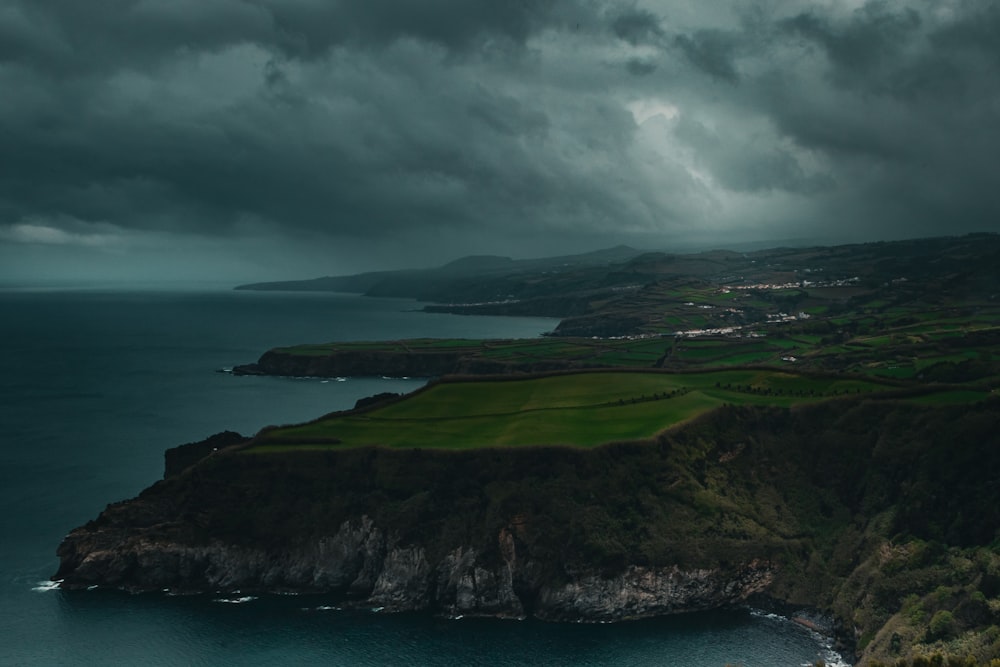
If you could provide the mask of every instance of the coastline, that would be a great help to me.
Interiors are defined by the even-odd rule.
[[[140,664],[151,660],[160,667],[205,663],[261,665],[277,650],[291,662],[384,665],[406,655],[416,663],[471,664],[488,659],[511,663],[581,664],[566,656],[600,655],[623,665],[681,655],[680,663],[708,667],[769,654],[770,636],[758,629],[746,637],[739,626],[720,634],[701,618],[604,625],[499,623],[467,617],[461,625],[423,614],[301,611],[302,606],[315,604],[306,596],[269,596],[243,604],[214,603],[209,597],[169,596],[156,592],[136,596],[102,588],[93,591],[33,590],[58,568],[53,549],[71,528],[95,518],[109,501],[133,497],[162,474],[164,449],[203,437],[225,426],[249,435],[269,423],[297,423],[335,409],[349,409],[359,397],[385,391],[408,392],[418,384],[354,378],[345,383],[269,378],[234,378],[209,371],[246,359],[281,341],[375,336],[361,327],[371,306],[398,325],[399,335],[472,337],[492,332],[531,335],[533,325],[404,313],[407,304],[358,299],[364,311],[319,294],[277,308],[279,295],[217,292],[148,300],[128,290],[117,299],[109,292],[94,297],[43,295],[27,310],[27,299],[8,298],[12,347],[5,352],[19,390],[9,398],[11,437],[5,442],[9,465],[4,466],[7,538],[3,549],[5,657],[20,665]],[[713,641],[721,648],[705,663],[695,659]],[[812,656],[812,645],[805,640],[798,655]],[[763,660],[769,664],[798,664],[804,660]],[[84,349],[84,333],[96,342]],[[353,328],[339,334],[340,322]],[[280,327],[263,326],[280,319]]]

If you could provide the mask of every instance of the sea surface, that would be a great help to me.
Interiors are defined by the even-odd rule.
[[[555,327],[554,319],[472,317],[421,313],[418,302],[337,294],[232,291],[228,285],[163,285],[146,287],[0,288],[0,665],[444,665],[647,665],[691,667],[779,667],[838,661],[820,637],[786,620],[745,609],[612,625],[550,624],[532,621],[447,620],[426,616],[338,610],[321,597],[301,596],[220,599],[216,596],[173,597],[157,593],[136,595],[104,590],[65,592],[47,582],[58,566],[54,551],[67,531],[97,516],[106,504],[131,497],[162,476],[163,450],[228,429],[251,434],[267,424],[293,423],[352,406],[357,398],[384,391],[410,391],[422,385],[423,378],[356,378],[328,380],[231,376],[218,370],[253,361],[270,347],[295,343],[415,337],[530,338]]]

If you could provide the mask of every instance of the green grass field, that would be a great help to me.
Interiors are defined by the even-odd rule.
[[[401,401],[368,412],[332,415],[307,424],[270,430],[259,438],[253,451],[295,448],[340,447],[375,445],[394,447],[427,447],[456,449],[489,446],[562,445],[589,447],[616,441],[646,439],[661,431],[691,419],[725,403],[789,407],[796,404],[824,400],[831,397],[876,392],[890,388],[877,382],[853,379],[816,378],[769,370],[737,370],[687,374],[645,373],[587,373],[498,381],[442,382]]]

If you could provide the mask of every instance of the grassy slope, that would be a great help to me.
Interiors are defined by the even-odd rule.
[[[888,385],[857,379],[808,377],[770,370],[734,370],[691,374],[641,373],[586,373],[548,376],[529,379],[442,382],[395,404],[369,411],[335,414],[307,424],[271,430],[257,438],[257,447],[321,444],[324,439],[337,442],[333,446],[364,446],[464,448],[481,446],[568,445],[589,447],[616,441],[647,439],[659,432],[726,404],[788,407],[840,395],[857,395],[888,390]],[[971,391],[965,399],[985,396]]]

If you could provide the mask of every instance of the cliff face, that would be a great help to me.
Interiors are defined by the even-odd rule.
[[[578,576],[564,585],[545,589],[541,592],[537,612],[538,617],[550,620],[588,620],[615,621],[684,612],[713,609],[740,602],[752,594],[766,589],[775,576],[771,562],[755,560],[731,568],[683,569],[676,566],[655,568],[630,565],[623,571],[611,577],[593,573]]]
[[[553,620],[612,621],[721,607],[758,592],[793,605],[811,605],[830,612],[875,656],[898,656],[932,638],[923,626],[938,611],[954,612],[954,636],[990,638],[984,629],[1000,623],[1000,556],[989,545],[1000,522],[1000,413],[995,402],[939,408],[881,401],[841,400],[792,410],[727,407],[649,442],[614,444],[587,450],[568,448],[487,448],[458,451],[375,448],[254,449],[252,442],[219,448],[181,471],[177,467],[135,499],[109,506],[97,519],[71,532],[59,547],[61,586],[71,589],[100,585],[129,590],[323,592],[353,604],[397,610],[423,610],[454,616],[536,617]],[[967,651],[983,657],[992,649],[985,645]]]
[[[714,608],[738,602],[766,588],[775,574],[770,562],[752,561],[735,568],[692,569],[630,566],[612,575],[588,568],[568,576],[566,580],[548,581],[536,575],[544,567],[519,552],[514,538],[506,528],[497,535],[500,559],[483,558],[472,545],[459,545],[436,558],[422,545],[401,545],[365,515],[355,522],[344,522],[336,533],[287,550],[209,540],[203,544],[189,542],[177,535],[167,540],[158,528],[135,531],[131,514],[120,505],[104,513],[102,527],[89,526],[72,531],[57,551],[63,563],[56,578],[64,578],[63,587],[70,589],[100,585],[117,587],[134,592],[167,589],[183,592],[212,591],[283,591],[340,593],[349,603],[395,611],[430,610],[452,616],[525,617],[529,610],[538,618],[565,621],[615,621]]]
[[[478,449],[465,452],[364,449],[259,453],[247,449],[236,434],[225,434],[180,449],[204,456],[191,466],[168,465],[166,477],[133,500],[110,505],[97,519],[71,532],[59,547],[60,568],[56,576],[68,589],[102,585],[130,590],[223,591],[302,591],[331,593],[356,604],[396,610],[428,610],[449,615],[519,617],[530,614],[552,620],[611,621],[725,606],[767,588],[777,567],[768,557],[783,539],[773,534],[758,540],[709,537],[719,553],[700,554],[684,546],[686,534],[707,545],[689,509],[672,497],[681,472],[666,464],[672,443],[625,444],[591,451],[560,448],[509,450]],[[653,531],[638,525],[623,531],[622,524],[638,522],[636,491],[645,489]]]

